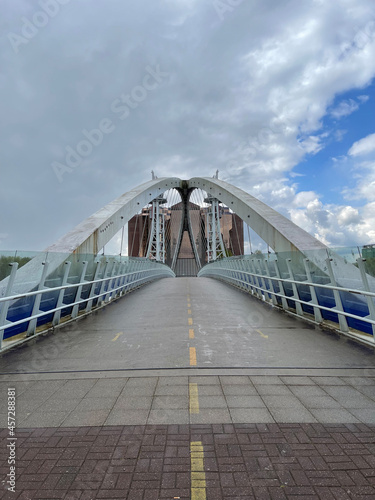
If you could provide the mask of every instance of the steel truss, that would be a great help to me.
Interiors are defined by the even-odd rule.
[[[226,256],[225,249],[221,233],[220,220],[220,209],[219,200],[216,198],[210,196],[204,199],[205,203],[209,204],[206,220],[207,222],[207,262],[211,262]]]
[[[151,204],[151,226],[149,242],[147,253],[147,257],[152,260],[159,262],[165,263],[166,258],[165,243],[165,215],[160,207],[168,201],[161,195],[153,200]]]

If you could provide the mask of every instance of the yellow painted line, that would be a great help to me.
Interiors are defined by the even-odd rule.
[[[268,339],[268,335],[263,334],[260,330],[256,330],[260,335],[262,338]]]
[[[194,338],[194,329],[189,329],[189,338],[192,339]]]
[[[192,312],[191,309],[188,309],[188,314],[190,314],[191,316]]]
[[[190,308],[191,308],[191,304],[188,300],[187,307]]]
[[[112,340],[112,341],[116,341],[120,336],[124,334],[124,332],[121,332],[117,334],[116,335]]]
[[[189,410],[191,414],[198,414],[199,412],[199,407],[198,388],[198,384],[196,383],[189,383]]]
[[[188,324],[191,325],[193,324],[193,321],[191,317],[189,317],[188,320]]]
[[[195,366],[197,364],[196,355],[196,351],[195,347],[191,347],[189,348],[190,356],[190,364],[191,366]]]
[[[201,441],[190,442],[191,460],[191,500],[206,500],[206,478],[204,468],[204,451],[203,446]]]

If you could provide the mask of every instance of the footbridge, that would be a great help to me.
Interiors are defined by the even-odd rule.
[[[240,189],[214,177],[189,179],[159,178],[154,178],[112,201],[47,249],[28,259],[8,255],[7,269],[0,284],[0,390],[5,403],[1,409],[4,489],[10,489],[8,446],[11,439],[18,453],[14,480],[20,498],[117,498],[132,499],[186,498],[197,499],[374,498],[375,360],[374,354],[375,290],[372,255],[367,247],[357,254],[332,250],[269,206]],[[264,252],[252,250],[251,241],[255,233],[263,242]],[[104,249],[115,242],[120,246],[118,255],[108,255]]]

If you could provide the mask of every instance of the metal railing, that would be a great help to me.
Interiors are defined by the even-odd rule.
[[[35,290],[24,293],[12,293],[17,274],[18,264],[14,263],[10,264],[11,270],[7,283],[4,296],[0,298],[0,351],[4,351],[9,347],[24,342],[29,338],[41,333],[47,329],[56,327],[60,324],[86,314],[107,304],[139,287],[158,279],[175,276],[172,270],[164,264],[143,259],[133,259],[120,262],[107,260],[103,262],[98,261],[94,263],[94,272],[87,273],[89,261],[79,263],[80,271],[79,275],[70,276],[72,262],[66,261],[63,269],[54,278],[48,277],[49,262],[44,262],[41,277],[38,285]],[[58,286],[45,286],[49,282],[53,282],[57,280],[62,283]],[[6,342],[16,336],[17,341]],[[88,273],[92,279],[86,279]],[[77,271],[77,264],[75,264],[75,274]]]
[[[293,269],[291,258],[284,259],[281,266],[277,258],[271,261],[265,258],[259,259],[243,256],[218,260],[203,267],[197,276],[215,278],[235,286],[274,306],[279,307],[287,312],[317,324],[336,325],[335,329],[344,334],[371,345],[375,345],[375,293],[370,290],[369,278],[365,270],[365,259],[358,258],[356,264],[360,272],[360,279],[356,287],[350,288],[339,286],[335,278],[331,258],[326,258],[326,274],[315,275],[316,269],[307,258],[303,259],[303,274],[300,265]]]

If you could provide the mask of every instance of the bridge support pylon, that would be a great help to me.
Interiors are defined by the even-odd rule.
[[[211,262],[215,260],[220,257],[225,257],[226,255],[225,249],[221,233],[220,220],[220,211],[219,200],[216,198],[210,196],[204,199],[205,203],[209,204],[207,215],[207,262]]]
[[[152,201],[151,216],[151,227],[149,243],[147,253],[147,257],[152,260],[165,263],[166,258],[165,245],[165,215],[161,209],[161,205],[165,204],[167,201],[162,194]]]

